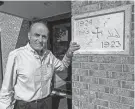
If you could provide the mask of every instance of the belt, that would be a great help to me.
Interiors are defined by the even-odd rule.
[[[31,103],[36,103],[44,101],[46,98],[41,98],[43,99],[39,99],[31,101]]]
[[[18,101],[28,103],[36,103],[41,102],[50,97],[50,95],[47,96],[47,97],[40,99],[34,100],[29,102],[21,100],[16,100]]]

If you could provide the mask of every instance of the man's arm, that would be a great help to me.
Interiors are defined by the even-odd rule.
[[[16,68],[15,59],[15,55],[11,53],[10,53],[8,57],[8,59],[7,63],[4,77],[2,87],[0,93],[0,109],[13,109],[12,104],[14,100],[14,85],[16,81]]]

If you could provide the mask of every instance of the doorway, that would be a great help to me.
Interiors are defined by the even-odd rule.
[[[48,22],[48,26],[50,30],[50,37],[48,45],[49,45],[49,48],[52,52],[58,59],[62,60],[69,47],[69,46],[71,39],[71,18],[64,18],[66,19],[62,19]],[[61,92],[66,94],[66,96],[62,96],[56,95],[52,97],[52,109],[72,109],[72,81],[71,64],[65,71],[59,72],[55,72],[55,74],[53,78],[52,85],[52,90],[54,90],[59,93],[61,93]],[[59,103],[63,100],[65,100],[64,105],[66,101],[66,106],[61,106],[64,103]]]

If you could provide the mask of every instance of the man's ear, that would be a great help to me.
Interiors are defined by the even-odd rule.
[[[30,33],[28,31],[28,38],[30,41]]]

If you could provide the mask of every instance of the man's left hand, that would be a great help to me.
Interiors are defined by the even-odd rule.
[[[69,57],[72,57],[74,52],[75,52],[75,51],[80,49],[80,45],[79,45],[75,42],[71,42],[68,50],[66,54],[68,58]]]

